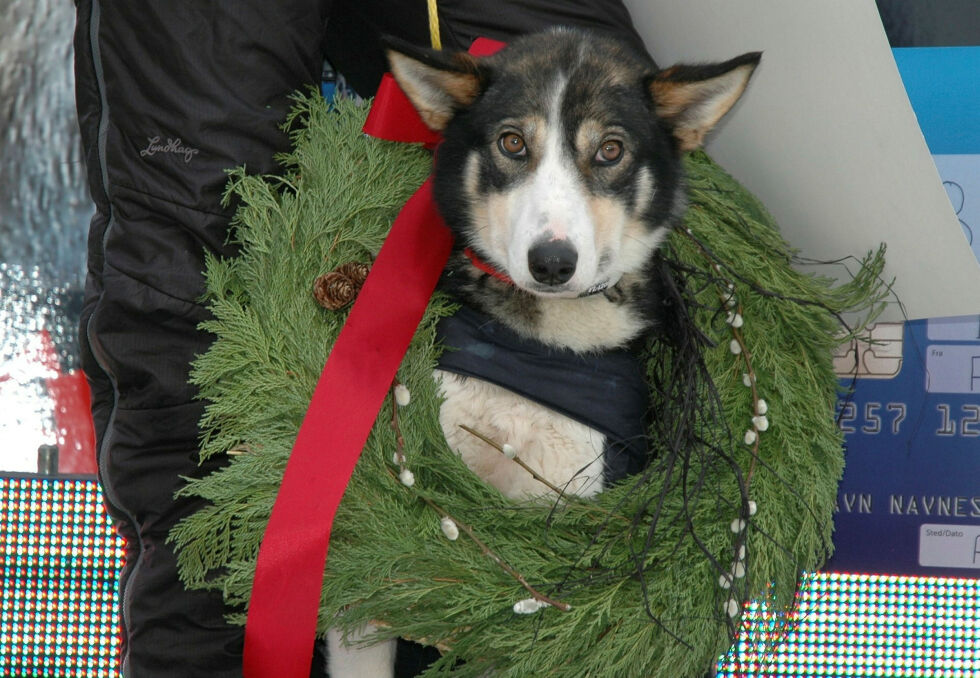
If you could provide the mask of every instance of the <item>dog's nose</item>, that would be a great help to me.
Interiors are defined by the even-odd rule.
[[[533,278],[538,282],[549,285],[558,285],[566,282],[574,275],[577,261],[577,251],[565,240],[550,240],[536,244],[529,250],[528,257],[529,270]]]

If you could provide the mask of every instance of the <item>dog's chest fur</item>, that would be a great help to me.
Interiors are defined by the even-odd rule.
[[[458,452],[471,470],[510,499],[524,499],[548,493],[548,488],[515,462],[463,429],[461,425],[470,427],[500,444],[507,443],[515,449],[520,459],[554,485],[570,494],[591,497],[603,489],[603,454],[605,436],[589,427],[494,384],[436,369],[435,374],[444,401],[440,411],[440,423],[450,447]]]

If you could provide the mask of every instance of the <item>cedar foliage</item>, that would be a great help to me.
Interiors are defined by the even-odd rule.
[[[336,517],[325,574],[318,631],[380,622],[379,637],[403,636],[438,645],[446,654],[426,675],[494,676],[701,676],[738,634],[742,617],[726,613],[730,597],[743,613],[748,600],[759,600],[766,616],[756,626],[785,629],[800,571],[818,568],[831,551],[832,513],[844,458],[834,412],[839,393],[830,355],[841,339],[840,313],[857,311],[870,319],[882,297],[882,252],[868,254],[853,281],[834,287],[824,278],[800,274],[791,267],[793,256],[763,206],[701,152],[687,158],[691,208],[663,250],[662,265],[676,285],[669,306],[678,327],[651,339],[647,347],[654,411],[651,443],[657,454],[647,471],[602,492],[595,501],[512,503],[477,479],[446,446],[438,422],[438,399],[431,373],[438,352],[433,324],[454,308],[442,294],[435,294],[397,375],[413,398],[398,414],[407,462],[417,481],[411,489],[398,482],[390,396],[376,423]],[[249,176],[244,168],[231,172],[227,198],[240,203],[233,226],[240,257],[207,260],[208,302],[214,318],[203,325],[217,340],[193,367],[192,380],[207,401],[200,455],[205,458],[234,451],[229,464],[207,477],[190,481],[182,491],[208,503],[171,532],[186,586],[221,591],[233,621],[244,624],[257,552],[296,433],[345,313],[324,310],[312,299],[313,280],[343,263],[372,259],[398,210],[429,172],[430,158],[421,148],[366,138],[360,131],[366,111],[342,101],[332,109],[313,95],[299,98],[289,122],[294,146],[279,177]],[[463,532],[455,542],[443,537],[436,505],[466,527],[540,592],[571,605],[567,613],[551,607],[530,615],[515,615],[512,605],[530,594]],[[741,438],[752,425],[753,391],[742,383],[749,359],[771,426],[759,435],[758,460]],[[733,283],[747,354],[731,353],[732,327],[726,323],[728,283]],[[724,589],[718,581],[738,561],[742,544],[746,574]],[[765,654],[767,638],[758,632],[753,651]],[[740,517],[748,523],[741,535],[729,526]]]

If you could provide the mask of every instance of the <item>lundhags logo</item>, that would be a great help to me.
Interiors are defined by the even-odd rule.
[[[168,153],[182,155],[185,163],[189,163],[195,155],[199,153],[199,149],[193,148],[183,145],[180,138],[168,139],[165,144],[160,143],[161,137],[157,136],[148,139],[148,144],[146,148],[140,151],[140,157],[152,156],[158,153]]]

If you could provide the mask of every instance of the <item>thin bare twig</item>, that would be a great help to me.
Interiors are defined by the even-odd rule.
[[[565,497],[565,491],[556,486],[539,474],[536,470],[531,467],[518,456],[510,457],[499,443],[470,427],[463,424],[459,424],[460,428],[481,440],[509,458],[524,469],[536,480],[546,486],[561,497]]]
[[[534,599],[567,613],[572,607],[567,603],[552,598],[542,593],[529,584],[526,578],[484,542],[476,536],[475,531],[468,525],[462,522],[429,498],[418,494],[421,499],[442,517],[451,520],[476,544],[483,554],[492,560],[526,589]],[[392,414],[390,424],[396,435],[396,443],[397,447],[395,458],[400,468],[405,470],[404,439],[401,432],[398,417],[398,407],[392,392]],[[491,444],[502,452],[502,448],[471,429],[464,426],[463,428]],[[562,495],[561,491],[539,478],[544,483]],[[390,467],[387,471],[394,477]],[[538,476],[531,471],[532,475]],[[392,388],[397,384],[397,380]]]
[[[433,501],[425,497],[420,497],[442,517],[448,518],[454,522],[459,529],[463,530],[485,555],[496,563],[506,572],[520,583],[531,595],[535,599],[565,612],[571,611],[571,605],[552,598],[542,593],[529,584],[524,576],[495,552],[485,543],[477,537],[473,529],[450,514]]]
[[[552,598],[534,588],[521,573],[508,563],[485,543],[477,537],[473,528],[459,520],[432,500],[420,494],[416,493],[418,497],[428,505],[440,516],[451,520],[476,544],[483,554],[500,566],[503,570],[517,581],[530,593],[533,598],[565,612],[571,611],[571,605]],[[393,479],[398,480],[391,468],[385,468]],[[407,487],[410,491],[413,488]]]

